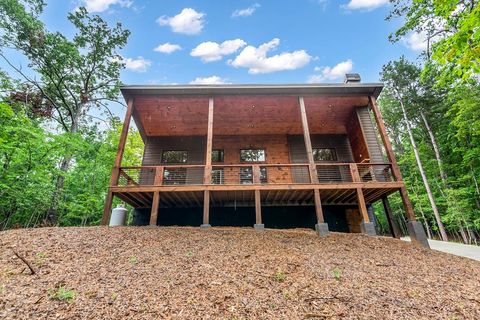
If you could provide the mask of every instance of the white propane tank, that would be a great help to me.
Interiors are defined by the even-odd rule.
[[[126,218],[127,214],[127,210],[124,206],[123,204],[118,204],[117,207],[112,210],[112,214],[111,214],[109,226],[121,226],[125,225]]]

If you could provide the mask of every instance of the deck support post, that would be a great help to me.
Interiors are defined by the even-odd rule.
[[[158,211],[159,209],[160,193],[159,191],[155,191],[153,196],[151,212],[149,225],[151,226],[155,226],[157,225]]]
[[[210,228],[211,226],[209,223],[209,217],[210,199],[210,192],[209,190],[205,190],[204,193],[204,199],[203,218],[203,222],[201,226],[201,228]]]
[[[370,106],[373,112],[376,123],[389,160],[391,164],[394,177],[398,182],[403,182],[402,176],[393,151],[380,110],[373,95],[369,97]],[[425,232],[420,223],[416,223],[416,217],[405,186],[404,183],[400,188],[399,192],[405,209],[408,220],[407,226],[414,226],[408,229],[409,233],[414,244],[428,248],[429,247]]]
[[[401,235],[399,228],[396,222],[395,221],[394,216],[389,203],[387,195],[382,197],[382,202],[387,220],[392,237],[399,239]]]
[[[319,189],[314,189],[314,200],[316,216],[317,220],[317,224],[315,224],[315,229],[318,235],[321,237],[327,236],[329,233],[328,225],[324,220],[323,212],[321,204],[321,200],[320,191]]]
[[[205,158],[204,184],[211,184],[212,180],[212,157],[213,135],[213,121],[214,103],[213,98],[209,98],[208,114],[207,133],[207,138]]]
[[[260,190],[256,189],[255,190],[255,210],[256,222],[254,226],[254,229],[257,230],[264,230],[264,224],[262,223],[261,208],[261,197]]]
[[[361,214],[362,218],[361,227],[361,232],[368,235],[372,236],[376,235],[375,228],[373,222],[370,222],[369,215],[368,217],[368,212],[365,201],[363,191],[361,188],[357,188],[357,198],[359,206],[359,210]]]
[[[303,130],[304,140],[309,166],[310,182],[313,183],[318,183],[318,176],[314,159],[313,154],[310,135],[307,116],[306,111],[304,100],[302,96],[299,96],[299,102],[302,125]]]
[[[110,190],[110,187],[109,190],[108,190],[105,202],[104,209],[101,222],[101,225],[108,225],[111,213],[112,208],[113,194]]]
[[[134,102],[133,98],[130,98],[127,103],[127,109],[119,142],[116,156],[112,172],[109,187],[117,186],[120,173],[120,169],[124,151],[131,120],[133,110],[134,106],[133,107]],[[101,221],[101,225],[108,225],[111,213],[111,206],[113,198],[113,193],[109,190],[107,195],[103,213]]]

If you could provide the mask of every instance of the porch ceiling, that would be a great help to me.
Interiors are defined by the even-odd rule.
[[[213,131],[214,135],[290,134],[302,134],[302,128],[298,100],[298,96],[272,95],[252,96],[214,96],[214,108]],[[146,136],[163,136],[206,135],[207,131],[208,105],[209,98],[205,96],[137,96],[134,101],[134,119],[141,132]],[[368,96],[304,96],[309,127],[311,133],[347,133],[346,125],[353,112],[354,107],[368,105]]]

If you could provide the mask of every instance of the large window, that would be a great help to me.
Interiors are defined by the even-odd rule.
[[[266,154],[264,149],[244,149],[240,150],[240,161],[243,162],[264,162],[266,157],[265,158],[265,154]]]
[[[188,152],[186,151],[165,150],[164,150],[162,153],[162,157],[161,162],[164,163],[171,164],[186,163],[188,160]]]
[[[224,150],[218,149],[216,150],[212,150],[212,162],[224,162]]]
[[[312,149],[314,161],[337,161],[337,158],[336,154],[335,149],[331,148],[316,148]]]

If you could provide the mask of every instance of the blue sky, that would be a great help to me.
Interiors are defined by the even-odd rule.
[[[122,81],[127,84],[218,83],[280,83],[341,82],[346,71],[360,73],[364,82],[378,82],[380,69],[383,64],[403,54],[414,60],[422,46],[415,37],[395,44],[388,43],[388,35],[398,27],[400,21],[384,21],[390,9],[389,0],[342,0],[252,1],[240,0],[236,1],[140,0],[74,0],[70,1],[49,1],[43,17],[49,29],[72,35],[75,31],[66,18],[67,13],[82,4],[111,23],[120,22],[132,32],[129,41],[122,53],[128,68],[122,72]]]

